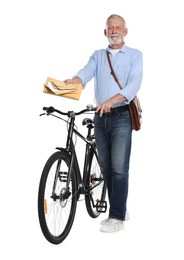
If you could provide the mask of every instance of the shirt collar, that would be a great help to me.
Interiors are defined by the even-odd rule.
[[[120,50],[120,52],[125,53],[126,53],[127,48],[128,47],[124,44]]]
[[[120,52],[124,53],[125,55],[127,48],[128,47],[124,44],[119,51]],[[109,52],[110,48],[109,45],[107,49]]]

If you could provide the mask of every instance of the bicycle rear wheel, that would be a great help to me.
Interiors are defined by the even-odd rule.
[[[100,212],[97,205],[100,204],[105,201],[106,192],[106,188],[101,171],[99,165],[97,152],[95,148],[96,152],[92,151],[92,149],[90,153],[87,161],[88,161],[86,176],[85,175],[84,181],[85,189],[90,191],[85,195],[85,199],[86,207],[88,214],[93,218],[95,218],[99,216],[102,211]]]
[[[66,186],[70,163],[70,158],[68,154],[64,151],[58,151],[53,154],[48,160],[43,170],[40,182],[38,194],[38,211],[40,226],[43,233],[45,237],[50,243],[57,244],[61,243],[65,239],[69,233],[73,223],[75,215],[76,210],[77,198],[77,189],[76,178],[73,170],[69,182],[69,186],[67,190]]]

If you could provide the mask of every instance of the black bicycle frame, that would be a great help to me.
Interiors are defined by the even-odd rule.
[[[75,117],[71,117],[69,122],[69,126],[67,139],[66,144],[66,149],[65,149],[70,155],[70,166],[68,174],[68,178],[66,185],[66,189],[68,189],[70,181],[71,174],[73,169],[74,169],[76,175],[78,188],[79,188],[80,194],[84,194],[88,193],[90,189],[86,190],[84,186],[84,183],[81,174],[80,168],[78,163],[78,159],[76,154],[75,147],[73,141],[73,135],[74,133],[79,137],[86,143],[85,158],[83,172],[83,178],[85,175],[85,171],[86,173],[88,163],[87,160],[89,154],[92,150],[96,155],[96,152],[94,148],[92,139],[90,139],[91,135],[91,131],[92,127],[88,127],[88,131],[87,138],[86,138],[75,129],[74,126]],[[55,148],[60,150],[63,148]],[[96,184],[93,188],[97,186]]]

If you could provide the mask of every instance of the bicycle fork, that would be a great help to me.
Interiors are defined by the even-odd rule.
[[[68,199],[71,194],[69,187],[70,182],[70,178],[68,172],[63,172],[59,169],[61,169],[61,165],[62,159],[58,160],[55,173],[53,185],[51,198],[55,201],[58,199],[61,201]],[[62,188],[59,195],[56,194],[56,188],[58,180],[62,182],[66,182],[66,187]],[[62,149],[56,148],[60,150]]]

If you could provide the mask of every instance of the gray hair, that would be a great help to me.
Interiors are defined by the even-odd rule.
[[[120,18],[122,21],[125,27],[126,25],[125,19],[121,16],[116,14],[114,14],[110,15],[107,19],[106,24],[107,25],[109,20],[112,18]]]

